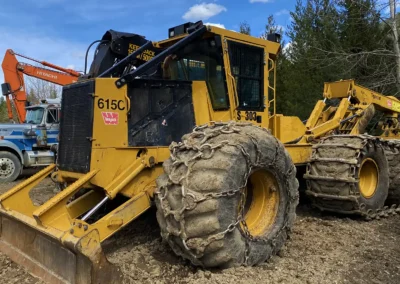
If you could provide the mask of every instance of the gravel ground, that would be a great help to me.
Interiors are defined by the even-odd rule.
[[[257,267],[241,267],[224,270],[215,270],[209,271],[196,268],[174,255],[167,245],[162,242],[155,216],[155,209],[150,210],[104,243],[103,247],[109,261],[120,267],[124,274],[124,283],[244,283],[387,283],[400,283],[400,216],[394,216],[389,218],[367,222],[354,218],[347,218],[320,213],[310,208],[304,203],[298,207],[298,217],[291,238],[282,251],[269,262]],[[0,283],[44,283],[31,275],[0,252]],[[53,194],[53,186],[51,180],[46,180],[32,196],[36,203],[40,203]],[[4,192],[17,183],[0,184],[0,192]]]

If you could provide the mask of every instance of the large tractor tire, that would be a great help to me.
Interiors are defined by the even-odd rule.
[[[0,183],[10,182],[14,181],[18,178],[21,173],[22,169],[22,166],[20,161],[18,157],[14,154],[10,152],[6,151],[0,151]]]
[[[389,167],[389,186],[388,201],[388,205],[393,204],[400,204],[400,140],[388,140],[384,148],[386,157],[388,161]]]
[[[197,127],[192,133],[184,136],[181,143],[174,143],[170,146],[171,156],[164,164],[165,174],[159,177],[157,181],[158,188],[156,196],[157,216],[161,231],[162,238],[168,242],[176,254],[188,259],[195,265],[206,267],[218,267],[225,268],[241,265],[254,265],[264,262],[279,251],[287,239],[295,219],[295,210],[298,203],[298,182],[296,178],[296,169],[283,145],[265,129],[248,124],[231,122]]]
[[[307,179],[307,193],[316,207],[324,211],[330,211],[348,214],[356,214],[365,216],[383,208],[388,195],[389,181],[389,168],[384,149],[385,142],[372,136],[364,135],[355,136],[347,135],[340,135],[336,136],[332,136],[322,139],[319,144],[313,146],[313,150],[311,160],[307,168],[307,172],[304,177]]]

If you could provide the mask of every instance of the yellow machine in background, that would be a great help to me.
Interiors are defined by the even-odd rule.
[[[273,34],[264,40],[199,23],[177,26],[169,30],[169,39],[155,43],[147,42],[97,78],[76,83],[63,88],[61,130],[57,165],[51,165],[7,192],[0,197],[1,238],[0,249],[46,281],[57,283],[115,283],[121,276],[103,255],[101,243],[146,211],[154,199],[162,237],[170,244],[175,253],[190,260],[193,264],[208,267],[224,267],[259,264],[278,252],[285,242],[293,225],[298,198],[298,185],[295,166],[307,165],[308,192],[319,209],[370,215],[381,209],[396,180],[389,177],[388,162],[399,158],[397,149],[399,101],[373,92],[348,80],[325,84],[324,100],[317,103],[305,125],[296,117],[286,117],[276,113],[276,57],[280,50],[278,35]],[[51,173],[64,189],[42,205],[34,205],[29,196],[30,190]],[[377,109],[383,114],[379,123],[383,132],[379,138],[363,134]],[[108,78],[116,69],[125,71],[120,78]],[[138,62],[145,54],[155,56]],[[327,101],[338,102],[327,108]]]

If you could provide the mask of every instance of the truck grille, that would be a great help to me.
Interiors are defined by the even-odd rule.
[[[60,129],[60,139],[58,153],[58,167],[62,170],[83,173],[87,173],[90,169],[91,147],[91,141],[93,126],[93,108],[94,80],[78,83],[69,86],[65,86],[62,93]]]

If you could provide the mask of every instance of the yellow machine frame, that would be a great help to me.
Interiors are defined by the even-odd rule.
[[[127,95],[127,87],[115,88],[116,79],[108,78],[97,78],[95,82],[95,95],[92,146],[92,152],[89,172],[85,174],[58,170],[57,177],[59,182],[69,184],[66,188],[42,205],[35,206],[29,196],[29,191],[55,170],[56,166],[51,165],[20,184],[0,197],[0,215],[2,227],[0,242],[0,249],[7,252],[15,261],[21,262],[47,281],[58,283],[68,282],[73,283],[106,282],[115,281],[119,274],[109,267],[102,253],[100,244],[149,208],[155,189],[155,179],[162,174],[162,164],[170,155],[168,147],[131,147],[127,146],[128,136],[127,112],[132,104]],[[318,101],[307,122],[303,124],[298,117],[287,117],[276,113],[276,57],[280,50],[280,44],[215,27],[209,25],[207,33],[220,35],[223,43],[223,56],[230,106],[229,110],[217,111],[213,110],[205,81],[194,81],[192,86],[193,104],[196,124],[201,125],[215,121],[246,120],[246,113],[238,111],[236,83],[230,69],[229,50],[227,40],[235,41],[263,48],[265,60],[264,69],[264,85],[265,105],[264,111],[256,111],[256,115],[262,118],[260,123],[254,120],[248,120],[253,124],[270,129],[273,135],[283,142],[296,165],[306,164],[311,156],[312,144],[317,139],[335,130],[340,131],[346,122],[351,134],[358,134],[357,125],[371,105],[383,111],[397,123],[383,125],[384,135],[388,138],[397,136],[398,123],[397,118],[400,111],[400,101],[394,98],[387,97],[357,85],[351,80],[324,84],[324,100]],[[125,109],[116,111],[122,119],[118,125],[105,125],[100,111],[96,106],[99,99],[108,99],[112,94],[113,99],[125,101]],[[113,200],[119,194],[129,197],[127,201],[103,217],[91,224],[78,217],[100,205],[106,200]],[[44,251],[38,251],[12,236],[17,233],[25,236],[28,230],[38,233],[31,242],[41,242],[38,246]],[[185,36],[180,36],[154,44],[159,47],[168,47]],[[59,253],[39,263],[34,260],[54,249]],[[92,189],[71,202],[71,197],[83,188]],[[338,107],[327,107],[326,100],[339,99]],[[57,263],[56,258],[68,259],[68,263]],[[57,243],[62,243],[66,249],[56,250]],[[31,254],[35,257],[26,257],[25,254]]]

